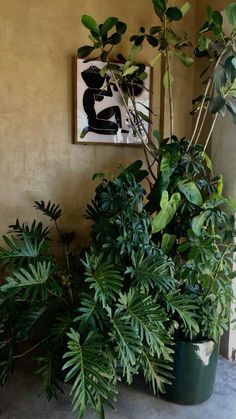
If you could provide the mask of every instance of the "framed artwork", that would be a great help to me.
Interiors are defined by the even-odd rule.
[[[126,110],[119,92],[112,86],[110,86],[108,82],[110,78],[109,72],[105,78],[100,75],[100,71],[104,66],[104,62],[92,61],[85,63],[80,59],[74,57],[73,62],[73,108],[74,113],[73,118],[73,142],[77,144],[90,144],[101,143],[117,145],[141,145],[141,142],[134,133],[128,118]],[[142,82],[144,87],[138,87],[135,93],[137,101],[136,107],[138,111],[141,111],[144,115],[149,116],[150,96],[150,87],[151,71],[150,67],[146,67],[146,71],[149,76]],[[146,138],[145,132],[149,132],[149,123],[143,119],[142,124],[143,136],[144,142]],[[134,123],[135,123],[135,115],[131,103],[127,103],[132,114]]]

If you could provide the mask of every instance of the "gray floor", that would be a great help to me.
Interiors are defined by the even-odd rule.
[[[236,419],[236,363],[232,363],[220,357],[214,394],[209,401],[197,406],[181,406],[169,403],[163,400],[156,398],[139,386],[133,387],[128,387],[121,384],[116,412],[111,411],[107,411],[106,419],[214,419]],[[37,379],[28,371],[19,370],[9,384],[0,389],[0,406],[1,410],[0,419],[76,419],[76,415],[71,413],[70,408],[70,403],[67,397],[63,397],[60,401],[48,403],[45,397],[37,397]],[[85,419],[94,419],[93,414],[86,414]]]

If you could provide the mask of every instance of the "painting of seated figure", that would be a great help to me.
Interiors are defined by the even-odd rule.
[[[130,100],[127,105],[130,111],[128,118],[126,107],[117,88],[111,81],[111,75],[108,70],[105,76],[101,75],[101,70],[104,66],[104,63],[97,61],[84,62],[76,58],[74,61],[74,105],[74,143],[80,143],[84,144],[95,143],[121,144],[141,145],[141,140],[137,137],[130,121],[131,117],[133,124],[139,123],[139,132],[143,130],[143,140],[145,141],[149,127],[147,121],[143,119],[140,126],[140,120],[136,122],[134,110]],[[150,91],[150,68],[148,66],[145,70],[149,76],[142,82],[142,85],[135,87],[134,92],[136,102],[136,110],[149,117],[149,113],[148,109],[150,104],[149,89]]]

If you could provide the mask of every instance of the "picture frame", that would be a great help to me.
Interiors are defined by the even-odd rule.
[[[118,91],[107,83],[108,80],[100,75],[100,70],[104,67],[104,63],[97,60],[86,62],[76,57],[73,57],[73,144],[103,144],[118,145],[141,146],[142,142],[135,134],[134,130],[131,127],[123,101]],[[151,67],[147,66],[145,70],[149,76],[143,82],[143,88],[137,91],[137,110],[142,112],[145,116],[149,117],[150,97],[151,73]],[[143,138],[145,142],[148,136],[144,134],[149,132],[149,123],[144,119],[142,120],[143,132]],[[132,110],[132,104],[128,103],[131,110],[135,122],[135,114]],[[110,77],[108,72],[107,78]]]

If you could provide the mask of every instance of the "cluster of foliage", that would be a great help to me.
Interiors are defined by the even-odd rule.
[[[91,246],[86,250],[73,249],[74,232],[63,233],[58,226],[62,214],[61,208],[52,203],[36,202],[34,206],[53,221],[63,250],[64,262],[59,262],[50,250],[51,230],[40,222],[33,221],[31,225],[17,221],[10,228],[11,236],[3,236],[4,246],[0,248],[0,266],[3,270],[3,282],[0,286],[0,381],[3,385],[17,359],[25,355],[33,355],[36,363],[36,372],[42,379],[41,391],[46,391],[49,399],[63,391],[62,381],[72,384],[73,408],[79,412],[78,417],[82,418],[88,405],[103,418],[105,405],[112,406],[117,394],[117,382],[121,377],[130,384],[135,374],[142,373],[154,392],[164,391],[164,386],[172,381],[171,368],[174,338],[193,340],[212,339],[217,342],[227,325],[232,297],[232,273],[230,255],[232,251],[233,217],[227,214],[222,206],[227,204],[235,210],[234,202],[222,196],[222,177],[213,175],[211,162],[205,151],[218,114],[228,109],[235,121],[235,53],[236,3],[230,3],[227,8],[227,16],[233,32],[227,36],[222,30],[222,15],[208,7],[206,21],[198,33],[196,46],[185,34],[182,38],[172,29],[171,22],[181,20],[190,9],[188,1],[181,7],[168,7],[166,0],[152,0],[158,20],[157,25],[147,30],[143,27],[130,38],[132,45],[127,58],[118,53],[119,66],[110,60],[113,47],[122,41],[128,25],[113,16],[100,25],[90,16],[83,16],[82,23],[89,29],[92,45],[81,47],[77,54],[87,60],[99,58],[105,63],[101,73],[116,88],[120,93],[129,114],[128,99],[132,103],[136,118],[141,123],[133,125],[131,116],[130,121],[134,131],[144,146],[149,172],[142,170],[142,162],[136,161],[115,178],[99,174],[102,180],[97,187],[94,199],[87,208],[87,217],[93,220]],[[142,87],[146,76],[145,65],[135,63],[146,41],[155,51],[152,64],[162,57],[165,66],[164,85],[168,90],[170,109],[170,136],[164,140],[157,130],[146,134],[148,141],[143,141],[143,113],[137,110],[134,92],[135,87]],[[204,94],[193,101],[193,112],[199,115],[190,141],[173,136],[173,111],[171,63],[172,57],[179,60],[186,66],[192,65],[193,58],[185,53],[187,48],[193,48],[196,56],[206,56],[210,65],[204,70],[206,89]],[[215,115],[205,146],[197,145],[208,109]],[[147,197],[141,183],[148,175],[152,176],[152,188]],[[32,345],[23,352],[21,343],[30,341]]]
[[[58,396],[63,389],[60,383],[63,380],[72,384],[73,406],[82,418],[87,406],[91,406],[100,416],[104,418],[104,405],[111,406],[117,393],[117,382],[122,376],[130,385],[134,374],[142,373],[146,381],[151,384],[153,392],[164,391],[164,385],[171,382],[172,340],[173,331],[177,328],[187,330],[190,335],[199,331],[194,312],[196,307],[190,295],[180,295],[173,262],[152,240],[152,221],[142,205],[145,193],[140,182],[148,173],[141,169],[142,162],[137,161],[113,179],[103,179],[97,188],[94,200],[87,210],[87,215],[94,220],[91,247],[85,252],[72,251],[71,245],[75,232],[62,233],[57,223],[63,211],[53,203],[36,202],[35,207],[54,221],[64,250],[65,263],[61,266],[50,250],[50,229],[35,221],[30,225],[18,221],[10,228],[11,235],[3,237],[6,246],[0,248],[0,263],[5,272],[0,290],[0,317],[1,321],[0,336],[0,376],[2,385],[19,357],[32,355],[36,362],[36,373],[41,377],[42,383],[40,391],[46,391],[49,399]],[[31,346],[22,352],[22,342],[30,342]]]

